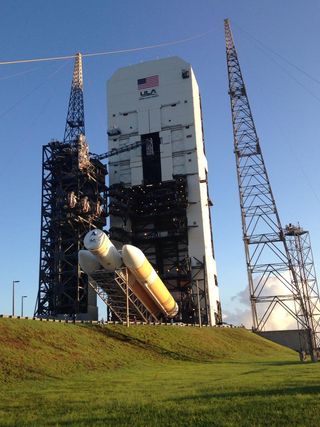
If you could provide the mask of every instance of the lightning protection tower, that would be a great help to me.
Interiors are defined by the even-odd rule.
[[[77,53],[75,61],[70,98],[63,142],[55,141],[43,146],[41,229],[39,286],[35,315],[39,317],[53,317],[74,316],[84,319],[97,319],[96,295],[89,285],[87,277],[80,269],[78,265],[78,252],[81,248],[84,235],[92,228],[103,228],[105,224],[106,210],[106,190],[105,183],[106,167],[96,159],[90,159],[88,147],[85,140],[82,63],[81,53]]]
[[[306,335],[308,340],[308,351],[313,355],[316,351],[317,346],[312,312],[304,295],[297,272],[293,265],[288,247],[286,236],[281,226],[280,220],[263,157],[238,59],[230,27],[229,20],[225,20],[226,53],[234,139],[234,145],[240,200],[243,236],[245,251],[254,331],[259,332],[274,329],[274,320],[273,316],[276,310],[284,311],[297,321],[298,327],[301,332],[299,336]]]

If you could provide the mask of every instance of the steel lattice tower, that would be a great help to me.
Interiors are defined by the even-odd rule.
[[[67,118],[63,142],[55,141],[43,146],[42,177],[42,197],[39,287],[35,315],[41,317],[78,316],[84,318],[97,319],[96,296],[88,285],[88,278],[80,269],[78,263],[78,251],[82,248],[84,235],[92,228],[103,228],[106,223],[106,190],[105,183],[106,167],[98,160],[90,158],[88,146],[85,140],[82,63],[81,54],[76,54],[75,62]]]
[[[76,141],[80,135],[85,135],[84,109],[83,90],[83,83],[82,60],[82,55],[79,53],[77,53],[75,60],[69,103],[66,123],[64,135],[64,143],[71,143]]]
[[[312,346],[316,349],[320,349],[320,301],[319,290],[315,268],[309,232],[303,229],[302,227],[290,224],[286,226],[285,230],[286,239],[290,256],[299,284],[302,296],[306,306],[306,314],[309,318],[307,319],[310,329],[309,335],[312,342]],[[303,318],[304,313],[300,311],[296,314]],[[310,343],[306,342],[304,347],[308,347]]]
[[[258,332],[268,329],[268,323],[274,310],[280,306],[296,320],[300,330],[307,331],[308,338],[312,351],[315,351],[314,329],[310,320],[310,313],[302,292],[298,277],[292,263],[285,234],[282,228],[275,201],[270,184],[253,118],[230,27],[229,20],[224,20],[225,29],[227,64],[234,139],[234,145],[240,200],[243,236],[247,267],[250,297],[253,319],[253,329]]]

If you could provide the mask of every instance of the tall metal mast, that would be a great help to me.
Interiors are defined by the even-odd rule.
[[[55,141],[43,146],[41,230],[39,289],[35,312],[36,316],[46,317],[77,316],[93,320],[97,318],[97,310],[95,296],[89,287],[87,277],[80,269],[78,263],[78,251],[82,248],[84,235],[92,228],[103,228],[106,223],[106,189],[105,182],[106,168],[100,161],[90,158],[88,146],[85,139],[82,63],[82,57],[79,52],[75,58],[75,62],[65,130],[63,142]]]
[[[82,56],[81,53],[77,53],[76,55],[73,74],[69,103],[66,123],[64,135],[64,142],[69,143],[76,142],[81,134],[85,135],[84,111],[83,90]]]
[[[245,251],[251,304],[253,319],[253,329],[257,332],[270,329],[268,324],[275,309],[281,307],[296,320],[299,329],[310,332],[313,328],[309,321],[310,317],[299,285],[299,281],[291,260],[287,242],[281,224],[264,161],[249,102],[228,18],[224,22],[225,30],[227,62],[234,140],[234,144],[240,200],[243,236]],[[311,336],[308,332],[310,349],[315,351],[315,343]]]

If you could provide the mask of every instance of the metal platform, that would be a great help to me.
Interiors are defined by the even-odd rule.
[[[158,322],[161,320],[148,311],[146,307],[142,303],[134,294],[128,286],[128,273],[126,268],[116,270],[115,272],[109,272],[105,270],[98,270],[91,274],[89,278],[89,284],[110,310],[112,319],[109,320],[118,320],[122,322],[142,321],[143,322]]]

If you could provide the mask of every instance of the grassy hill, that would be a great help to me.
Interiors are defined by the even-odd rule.
[[[171,360],[182,361],[204,362],[228,360],[254,360],[259,358],[270,359],[295,358],[292,352],[259,337],[243,329],[215,328],[198,328],[175,326],[132,326],[128,328],[118,325],[102,325],[70,324],[8,319],[0,319],[0,382],[6,382],[29,379],[38,379],[48,377],[62,378],[66,375],[70,375],[99,370],[112,370],[126,367],[135,366],[141,363],[163,363]]]
[[[318,424],[320,409],[319,399],[320,385],[319,364],[301,364],[294,352],[263,339],[243,329],[197,328],[173,326],[139,326],[95,325],[67,324],[8,319],[0,319],[0,426],[31,426],[58,425],[87,426],[91,425],[142,426],[182,426],[186,425],[209,426],[295,425]]]

